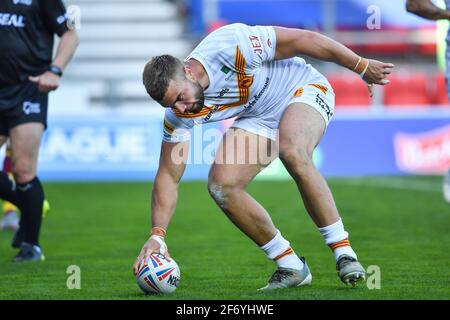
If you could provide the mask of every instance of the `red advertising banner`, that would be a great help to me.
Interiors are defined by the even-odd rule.
[[[450,124],[438,129],[417,134],[397,133],[394,138],[395,156],[397,165],[400,170],[408,173],[423,174],[443,174],[450,166]]]

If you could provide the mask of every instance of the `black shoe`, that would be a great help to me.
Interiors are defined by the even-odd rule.
[[[17,255],[13,258],[13,262],[26,262],[43,261],[46,259],[45,258],[40,248],[40,247],[23,242],[21,246],[21,249]]]
[[[24,241],[24,233],[23,228],[19,228],[15,233],[12,240],[11,245],[14,248],[21,248],[21,246]]]

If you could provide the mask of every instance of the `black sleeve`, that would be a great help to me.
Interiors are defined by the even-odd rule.
[[[67,31],[69,30],[67,23],[68,18],[67,16],[66,9],[62,1],[63,0],[39,0],[39,4],[41,12],[41,14],[45,24],[49,29],[52,33],[56,33],[60,37]]]

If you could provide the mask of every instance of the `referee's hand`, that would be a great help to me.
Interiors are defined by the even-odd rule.
[[[37,85],[40,92],[42,92],[46,93],[55,90],[59,87],[60,81],[60,77],[57,75],[49,71],[46,71],[46,72],[40,75],[36,76],[31,76],[30,75],[29,80]]]

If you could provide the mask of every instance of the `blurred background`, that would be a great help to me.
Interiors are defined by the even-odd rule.
[[[446,93],[443,60],[447,23],[424,20],[407,12],[403,0],[162,0],[66,0],[69,11],[79,15],[79,31],[81,43],[72,62],[66,71],[60,89],[51,95],[49,114],[49,126],[41,147],[39,169],[41,178],[48,181],[95,180],[153,180],[158,164],[162,127],[163,109],[148,97],[142,84],[141,75],[144,65],[152,56],[168,53],[183,59],[205,35],[222,25],[235,22],[305,28],[318,31],[344,44],[363,56],[394,63],[396,67],[390,77],[391,85],[376,88],[374,98],[369,98],[366,85],[353,73],[334,64],[305,58],[328,77],[336,93],[336,112],[326,134],[315,155],[316,166],[327,176],[408,175],[436,175],[444,173],[450,165],[450,111]],[[184,179],[203,179],[208,175],[208,162],[189,166]],[[260,177],[283,178],[288,176],[276,161]],[[208,126],[224,130],[228,124],[209,124]],[[217,142],[203,141],[204,145]]]

